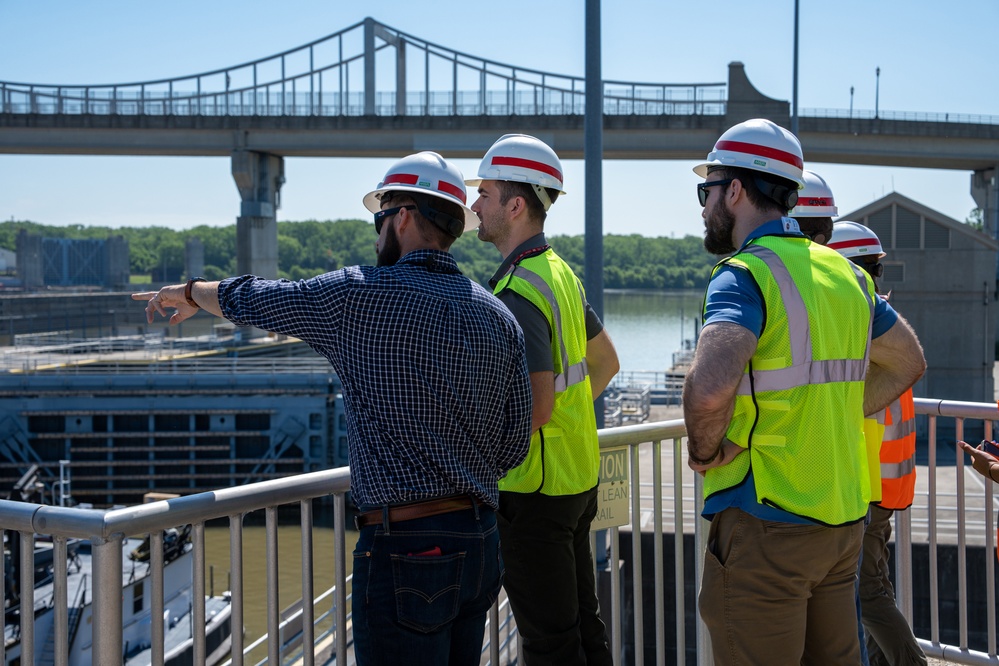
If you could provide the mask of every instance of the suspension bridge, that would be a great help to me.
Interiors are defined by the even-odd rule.
[[[421,150],[434,150],[452,158],[479,158],[498,136],[511,131],[532,133],[551,145],[564,160],[584,157],[585,79],[497,62],[450,49],[368,18],[333,34],[281,53],[231,67],[175,78],[129,83],[83,85],[0,82],[0,154],[32,154],[231,156],[233,176],[243,199],[240,219],[248,229],[259,229],[273,219],[284,178],[284,156],[397,157]],[[999,152],[999,116],[821,109],[801,111],[798,130],[808,162],[874,165],[966,170],[972,173],[971,188],[991,234],[996,232]],[[790,103],[764,95],[752,85],[742,63],[731,63],[724,83],[657,83],[603,80],[603,159],[701,160],[724,129],[747,118],[764,117],[789,127]],[[248,230],[248,244],[274,256],[262,265],[240,264],[239,271],[276,276],[276,252],[264,236],[254,240]]]

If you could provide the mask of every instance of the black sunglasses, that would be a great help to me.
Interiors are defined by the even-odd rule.
[[[708,196],[708,188],[716,186],[722,186],[731,183],[734,179],[730,178],[701,183],[697,185],[697,189],[698,199],[702,207],[705,207]]]
[[[383,222],[387,218],[398,213],[402,210],[417,210],[417,205],[404,205],[378,211],[379,212],[374,213],[374,223],[376,234],[380,234]]]
[[[877,278],[881,278],[883,274],[884,269],[884,265],[879,262],[875,263],[865,263],[861,265],[872,277]]]

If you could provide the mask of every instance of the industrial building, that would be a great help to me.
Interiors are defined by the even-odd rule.
[[[995,395],[993,373],[996,357],[996,328],[998,288],[996,273],[998,242],[970,225],[954,220],[899,193],[894,192],[838,219],[859,222],[871,228],[878,236],[885,252],[881,291],[890,295],[891,305],[911,323],[923,346],[928,370],[914,388],[915,396],[964,401],[992,402]]]

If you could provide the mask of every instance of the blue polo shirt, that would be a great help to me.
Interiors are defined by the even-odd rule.
[[[704,325],[720,322],[731,322],[746,328],[759,338],[763,328],[765,315],[764,299],[752,275],[740,267],[725,265],[716,271],[707,288],[704,309]],[[815,521],[758,502],[752,467],[743,483],[715,494],[706,500],[702,516],[709,520],[716,514],[727,508],[737,508],[762,520],[803,524],[811,524]],[[740,250],[754,239],[768,235],[791,236],[803,236],[794,218],[785,217],[764,223],[747,236]],[[877,338],[889,330],[897,322],[898,315],[885,299],[877,298],[875,304],[872,338]]]

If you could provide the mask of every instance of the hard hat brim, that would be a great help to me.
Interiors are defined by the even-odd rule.
[[[493,180],[498,181],[504,179],[476,178],[474,179],[466,179],[464,182],[466,186],[476,188],[483,182]],[[563,189],[551,187],[547,189],[554,189],[561,195],[565,195],[567,194]],[[526,181],[508,180],[504,182],[524,182],[529,185],[532,183],[526,183]]]

